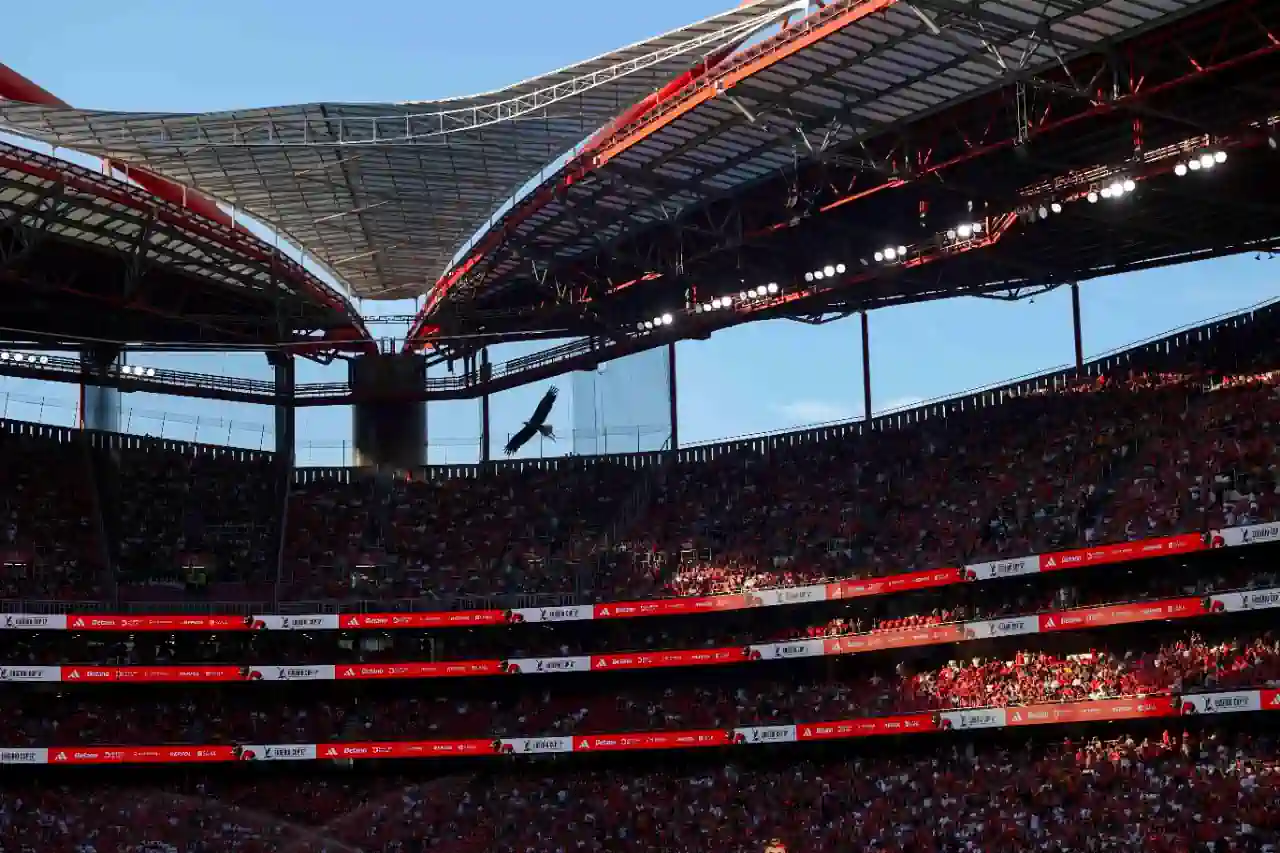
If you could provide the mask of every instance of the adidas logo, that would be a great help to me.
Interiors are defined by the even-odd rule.
[[[55,761],[67,761],[67,756],[65,752],[59,752],[55,757]]]
[[[584,739],[581,744],[581,749],[585,750],[591,748],[591,744],[590,740]]]
[[[1056,626],[1055,620],[1051,616],[1045,623],[1047,628],[1052,628]]]
[[[80,679],[80,674],[78,670],[72,669],[67,676],[68,680]]]
[[[350,627],[357,627],[360,625],[360,621],[359,617],[352,617],[350,621]]]
[[[1057,566],[1056,559],[1051,557],[1046,561],[1046,567],[1053,568]]]
[[[355,671],[350,668],[344,670],[343,676],[348,677],[355,677]]]
[[[610,610],[607,606],[600,609],[600,616],[606,616],[610,615]]]

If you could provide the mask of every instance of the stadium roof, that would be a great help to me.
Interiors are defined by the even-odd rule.
[[[863,163],[865,173],[895,171],[902,163],[872,162],[860,145],[904,130],[942,112],[1048,69],[1064,69],[1073,57],[1100,50],[1215,4],[1219,0],[987,0],[832,0],[809,18],[723,63],[664,103],[611,134],[576,171],[572,164],[552,179],[563,182],[559,192],[528,198],[504,216],[505,239],[476,264],[460,264],[438,287],[427,313],[441,305],[466,269],[462,300],[486,297],[515,283],[527,284],[527,293],[570,287],[556,272],[575,266],[605,278],[593,259],[608,255],[640,231],[670,229],[683,217],[762,181],[818,163]],[[1085,79],[1074,82],[1083,89],[1100,82]]]
[[[707,56],[740,43],[805,4],[796,0],[753,0],[736,9],[564,69],[493,92],[445,100],[379,104],[318,103],[202,114],[131,113],[76,110],[0,101],[0,123],[18,134],[143,166],[197,188],[272,224],[324,261],[363,298],[397,298],[421,294],[444,272],[457,254],[522,187],[542,179],[541,172],[635,103]]]
[[[207,219],[123,181],[21,147],[0,143],[0,283],[0,307],[6,339],[65,343],[172,342],[185,345],[208,344],[254,345],[261,342],[298,344],[307,352],[312,341],[373,344],[353,307],[310,272],[252,234]],[[103,310],[109,310],[111,322],[103,324]]]

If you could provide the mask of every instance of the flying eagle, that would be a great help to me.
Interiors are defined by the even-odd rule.
[[[555,441],[555,436],[553,428],[546,421],[558,397],[558,389],[553,386],[547,392],[541,400],[530,418],[519,431],[514,434],[505,447],[504,451],[507,456],[513,455],[537,434]]]

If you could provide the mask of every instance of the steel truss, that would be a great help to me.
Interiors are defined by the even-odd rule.
[[[984,39],[962,59],[971,63],[985,56],[1001,73],[988,95],[910,123],[886,122],[849,136],[849,108],[815,110],[805,92],[839,72],[766,95],[748,80],[727,90],[744,127],[785,118],[792,127],[730,157],[701,156],[697,170],[677,180],[663,167],[709,143],[712,127],[678,147],[657,147],[641,173],[625,164],[621,153],[565,193],[561,208],[528,219],[525,228],[474,268],[475,307],[442,310],[414,330],[418,343],[429,341],[431,325],[447,333],[472,311],[506,305],[512,309],[512,330],[576,323],[584,333],[617,333],[611,319],[643,317],[655,305],[676,305],[730,277],[795,278],[801,271],[795,255],[815,252],[818,243],[864,258],[874,249],[877,230],[903,233],[904,208],[930,207],[932,217],[963,215],[963,204],[976,202],[985,209],[1014,209],[1023,199],[1087,170],[1141,163],[1144,153],[1187,140],[1261,131],[1249,126],[1280,113],[1280,85],[1273,56],[1280,50],[1275,4],[1237,1],[1122,43],[1103,42],[1037,68],[1008,57],[1008,44],[1024,43],[1020,58],[1037,55],[1028,42],[1058,58],[1076,46],[1044,29],[1045,20],[1012,22],[961,16],[961,4],[933,0],[917,6],[942,32],[971,44],[975,26]],[[806,155],[757,179],[717,192],[716,177],[747,161],[786,132]],[[1062,283],[1086,277],[1086,266],[1067,262],[1056,271],[1005,250],[992,252],[1013,283]],[[1178,228],[1134,217],[1126,229],[1171,240]],[[864,246],[848,236],[851,229],[871,237]],[[1258,69],[1252,84],[1240,73],[1245,66]],[[1216,230],[1227,249],[1231,228]]]

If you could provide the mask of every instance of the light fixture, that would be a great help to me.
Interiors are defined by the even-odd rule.
[[[1185,176],[1188,172],[1188,168],[1186,164],[1182,163],[1175,164],[1174,171],[1175,175],[1179,177]]]
[[[879,263],[885,261],[885,255],[883,251],[876,251],[873,257],[875,262]]]
[[[1124,192],[1129,193],[1133,192],[1136,188],[1136,182],[1131,179],[1126,179],[1123,183],[1122,187]]]
[[[660,321],[663,325],[670,326],[673,322],[673,316],[669,313],[665,313],[660,317]]]
[[[726,295],[721,298],[721,306],[725,308],[731,307],[733,300],[733,295]]]
[[[846,265],[843,263],[838,263],[836,266],[836,270],[837,274],[844,274],[846,271]]]
[[[1088,203],[1095,204],[1099,201],[1099,196],[1096,191],[1090,190],[1087,196]]]
[[[960,225],[956,230],[956,232],[961,239],[968,239],[972,234],[972,226],[968,224]]]
[[[1058,202],[1054,202],[1050,204],[1050,209],[1053,214],[1060,214],[1062,211],[1062,205]]]
[[[904,246],[897,246],[897,253],[900,259],[905,257],[907,251]]]
[[[1049,215],[1049,211],[1047,207],[1043,205],[1041,205],[1038,210],[1038,215],[1041,220],[1047,219]]]
[[[814,272],[813,276],[815,280],[822,280],[824,277],[823,271],[819,270]]]
[[[154,377],[156,372],[154,368],[148,368],[147,371],[147,376],[150,377]]]
[[[747,299],[747,293],[745,291],[738,293],[738,297],[739,301],[742,301]]]
[[[1226,152],[1221,150],[1214,153],[1213,157],[1216,163],[1221,164],[1225,163],[1229,157]]]
[[[892,261],[896,259],[897,253],[895,249],[891,247],[884,250],[884,258],[888,261]]]
[[[650,321],[646,321],[644,324],[644,330],[648,331],[653,329],[653,323]]]
[[[1213,168],[1216,163],[1214,155],[1209,153],[1206,153],[1200,156],[1199,161],[1202,168],[1207,169]]]
[[[836,273],[834,266],[828,265],[823,268],[823,272],[826,277],[833,277]]]
[[[814,275],[812,271],[804,273],[804,280],[807,282],[812,282],[814,279]]]
[[[710,309],[717,310],[721,308],[723,304],[721,299],[717,297],[712,300],[710,304]]]
[[[953,241],[957,239],[958,235],[956,229],[949,229],[946,235],[948,239]]]
[[[10,352],[5,351],[0,353],[0,360],[5,361],[10,360],[11,356]]]
[[[46,355],[40,355],[40,364],[45,365],[49,364],[49,357]]]
[[[776,294],[779,289],[778,285],[775,283],[769,283],[767,286],[767,290],[769,294]]]

